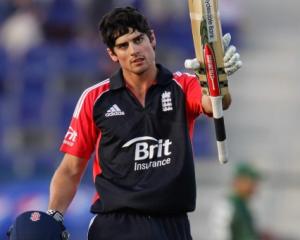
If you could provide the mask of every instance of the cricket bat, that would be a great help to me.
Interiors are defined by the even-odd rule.
[[[219,161],[223,164],[228,161],[228,151],[226,139],[226,134],[223,114],[222,99],[224,95],[228,94],[228,84],[227,75],[225,71],[223,58],[224,54],[224,51],[222,39],[222,32],[218,6],[218,0],[189,0],[189,8],[192,32],[196,58],[199,63],[197,69],[192,67],[192,60],[187,60],[185,63],[186,68],[193,68],[202,87],[202,94],[209,95],[212,103],[215,129]]]

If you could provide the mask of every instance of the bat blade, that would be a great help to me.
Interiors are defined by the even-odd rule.
[[[216,68],[217,74],[220,90],[220,94],[223,96],[228,93],[228,84],[227,75],[225,71],[223,58],[224,54],[223,44],[222,39],[222,32],[221,25],[218,8],[218,0],[189,0],[189,6],[193,40],[195,51],[196,57],[200,64],[200,69],[196,72],[203,90],[203,94],[210,95],[209,89],[210,90],[208,81],[207,76],[207,67],[205,64],[205,54],[204,52],[205,46],[209,46],[211,48],[216,64]]]
[[[224,50],[222,40],[222,32],[220,18],[218,8],[218,0],[189,0],[189,7],[193,39],[196,57],[199,63],[199,68],[195,71],[201,85],[203,94],[210,96],[212,104],[215,129],[219,161],[225,164],[228,160],[228,153],[224,120],[223,116],[222,97],[228,93],[228,84],[227,75],[225,71],[223,58],[224,54]]]

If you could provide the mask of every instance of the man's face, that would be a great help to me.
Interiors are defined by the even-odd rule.
[[[239,176],[235,181],[235,189],[238,194],[247,199],[249,198],[256,192],[257,184],[258,183],[257,180],[255,180],[249,177],[243,176]]]
[[[155,53],[154,49],[156,44],[155,37],[152,32],[151,41],[147,35],[138,31],[134,31],[130,30],[128,33],[117,38],[115,42],[115,45],[112,52],[109,48],[108,52],[111,58],[115,62],[119,62],[124,74],[128,73],[140,75],[145,72],[151,67],[155,66]]]

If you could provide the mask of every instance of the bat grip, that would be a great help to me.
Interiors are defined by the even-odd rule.
[[[228,162],[228,151],[226,138],[226,134],[224,120],[223,113],[222,100],[223,96],[215,96],[217,97],[210,96],[211,102],[212,102],[213,114],[215,129],[216,139],[217,143],[218,155],[219,162],[223,164],[227,162]]]

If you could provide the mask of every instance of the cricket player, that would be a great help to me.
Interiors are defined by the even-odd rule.
[[[250,163],[242,162],[235,167],[233,175],[231,190],[230,194],[222,201],[219,202],[213,209],[211,213],[211,235],[214,240],[253,240],[272,239],[270,238],[263,238],[260,234],[255,223],[255,220],[250,205],[250,201],[255,194],[259,183],[262,177],[260,172],[253,166]]]
[[[194,166],[191,140],[195,118],[202,114],[211,115],[212,109],[209,97],[202,95],[200,86],[195,76],[181,72],[172,73],[162,65],[156,62],[155,57],[156,40],[154,32],[143,15],[132,7],[115,8],[103,17],[99,26],[102,38],[107,47],[107,52],[113,62],[119,63],[120,70],[110,77],[85,90],[78,101],[69,127],[60,149],[65,154],[51,181],[48,213],[61,220],[75,194],[90,157],[94,152],[93,175],[96,191],[90,211],[95,214],[88,230],[88,240],[139,240],[143,239],[168,240],[192,240],[187,212],[195,210],[196,188]],[[241,65],[236,49],[227,45],[230,56],[227,64],[233,74]],[[231,99],[229,93],[223,100],[224,110],[229,107]]]

